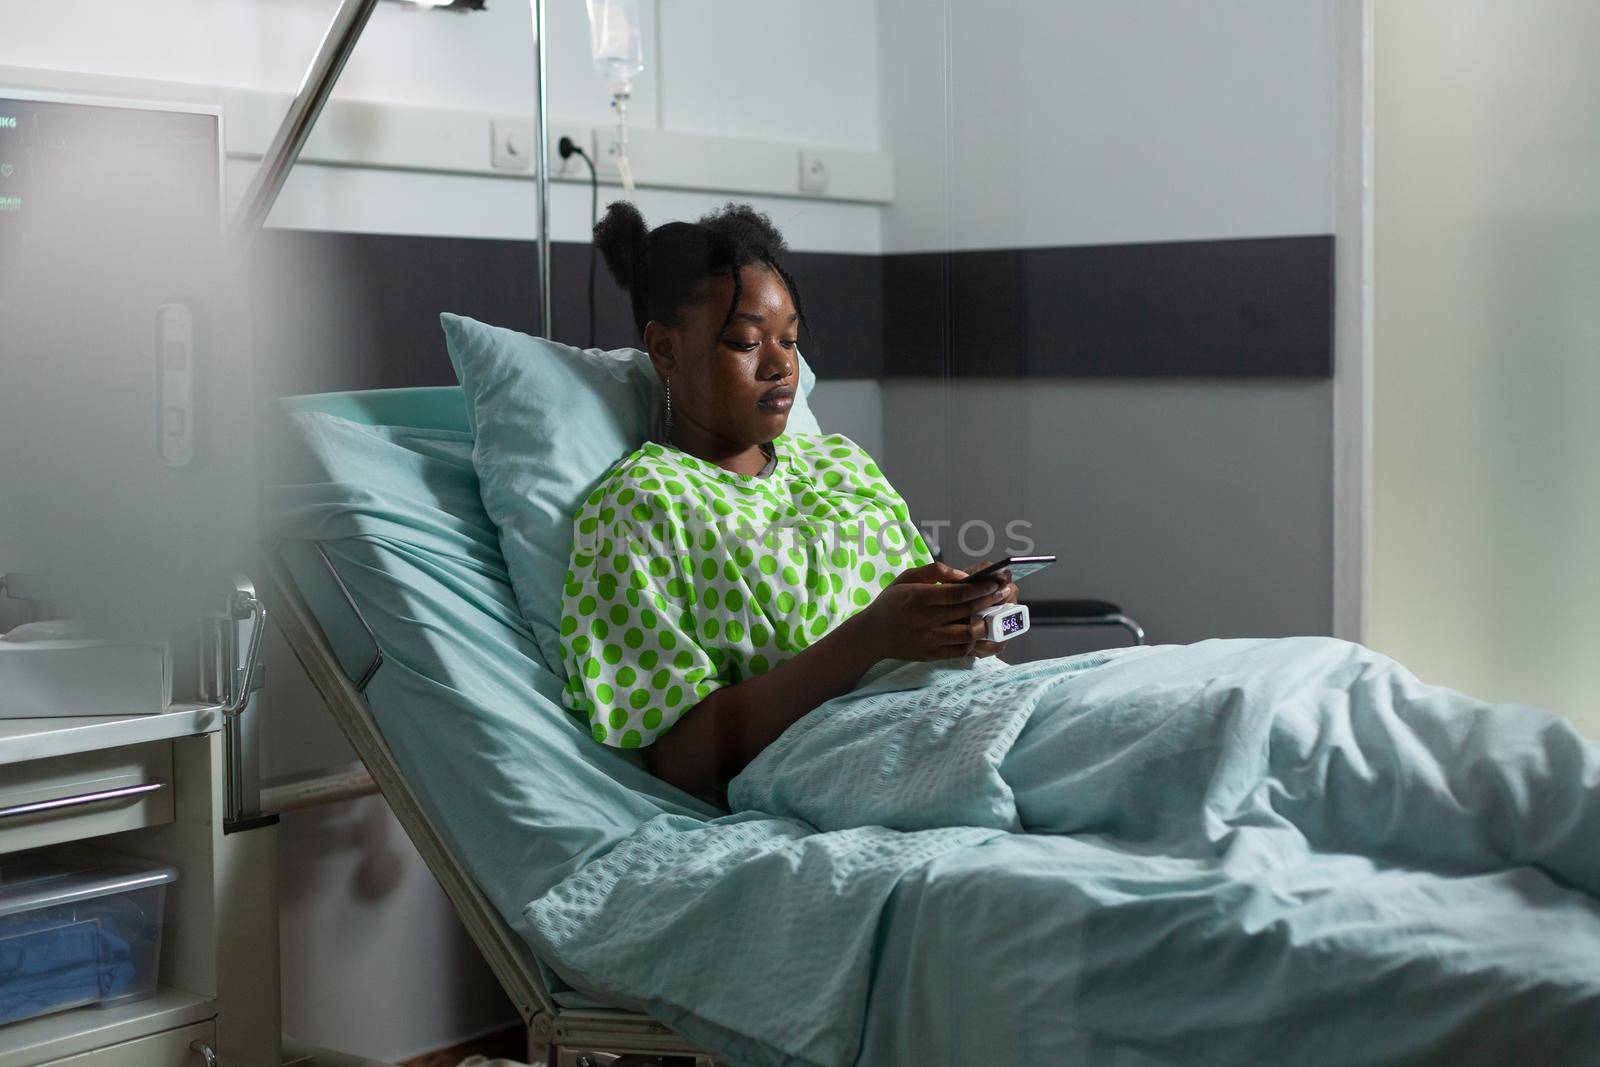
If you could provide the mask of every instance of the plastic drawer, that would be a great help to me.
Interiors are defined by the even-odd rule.
[[[71,847],[0,856],[0,1042],[6,1025],[86,1005],[106,1007],[149,997],[156,989],[163,933],[166,886],[177,880],[177,870],[167,866],[89,849]]]

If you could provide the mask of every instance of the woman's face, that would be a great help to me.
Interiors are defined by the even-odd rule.
[[[699,440],[724,448],[745,449],[767,443],[783,434],[797,385],[798,362],[797,349],[798,315],[783,279],[766,266],[748,265],[741,270],[741,300],[725,330],[721,329],[733,296],[733,280],[726,276],[707,283],[703,300],[684,312],[679,327],[666,327],[652,321],[646,328],[645,343],[657,371],[670,383],[675,435],[680,441]]]

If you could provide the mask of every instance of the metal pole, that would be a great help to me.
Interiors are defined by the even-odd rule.
[[[341,0],[314,58],[235,214],[230,230],[231,242],[240,250],[245,250],[262,228],[305,142],[359,38],[378,0]]]
[[[550,204],[548,173],[548,155],[547,70],[545,0],[531,0],[535,41],[535,68],[537,97],[535,115],[535,160],[539,207],[537,239],[538,243],[538,283],[540,302],[540,333],[547,338],[552,338],[552,292],[549,226]]]

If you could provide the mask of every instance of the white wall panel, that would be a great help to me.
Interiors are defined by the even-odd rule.
[[[897,200],[886,216],[886,248],[891,251],[1089,244],[1324,233],[1332,230],[1335,39],[1332,6],[1327,0],[986,0],[982,3],[881,0],[879,31],[886,147],[897,159]]]
[[[646,70],[636,84],[629,121],[643,129],[658,125],[658,90],[674,94],[674,131],[874,152],[879,148],[873,8],[868,4],[729,4],[727,25],[705,4],[685,13],[665,62],[657,53],[656,2],[641,2]],[[289,93],[297,86],[336,5],[330,0],[150,0],[138,4],[69,0],[43,5],[17,0],[0,0],[0,65]],[[335,89],[334,98],[425,106],[490,115],[533,113],[532,20],[526,2],[498,0],[479,13],[432,12],[397,3],[380,3]],[[294,171],[270,225],[350,231],[471,236],[533,236],[532,183],[508,178],[305,165]],[[592,70],[583,0],[549,2],[549,111],[553,124],[604,126],[614,121],[605,84]],[[773,215],[798,250],[873,252],[880,247],[880,210],[874,206],[785,197],[740,195]],[[769,19],[810,50],[811,82],[762,77],[742,82],[730,111],[728,50],[741,54],[753,26]],[[694,217],[729,200],[728,192],[645,189],[637,197],[652,222]],[[586,240],[589,228],[588,189],[555,184],[551,226],[557,240]],[[254,168],[237,160],[229,166],[229,191],[238,198]],[[827,18],[849,16],[836,50]],[[622,195],[616,185],[602,187],[602,202]]]
[[[0,35],[0,63],[214,85],[292,92],[298,85],[336,6],[333,0],[143,0],[139,3],[98,0],[53,0],[45,5],[23,0],[0,0],[5,32]],[[429,11],[398,3],[380,3],[336,87],[335,96],[493,112],[532,112],[533,84],[530,5],[520,0],[499,0],[471,14]],[[609,98],[590,64],[587,22],[583,0],[548,3],[551,115],[594,123],[609,121]],[[643,122],[655,122],[655,80],[649,72],[637,87],[636,104]],[[643,3],[647,63],[653,61],[655,5]]]
[[[662,77],[660,92],[663,125],[671,129],[730,137],[770,137],[773,129],[785,130],[785,139],[869,151],[880,148],[877,5],[854,0],[665,0],[661,7]]]
[[[272,226],[296,229],[533,240],[537,233],[537,197],[532,182],[483,176],[448,175],[301,164],[292,171],[269,221]],[[793,198],[746,196],[738,198],[770,214],[794,250],[875,254],[880,248],[879,209],[876,205],[827,203]],[[728,194],[642,188],[632,197],[651,224],[697,216],[727,203]],[[585,184],[555,183],[551,190],[553,240],[577,242],[588,240],[590,228],[590,191]],[[228,185],[233,198],[241,197],[255,164],[230,160]],[[622,194],[613,187],[601,186],[600,207]]]

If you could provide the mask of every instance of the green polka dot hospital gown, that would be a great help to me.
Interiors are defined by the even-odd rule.
[[[595,740],[625,749],[648,745],[712,691],[773,669],[864,607],[903,570],[932,561],[927,546],[910,520],[908,507],[866,452],[841,435],[784,435],[773,441],[772,461],[762,475],[744,476],[652,441],[613,467],[580,508],[575,520],[575,548],[564,588],[562,634],[569,708],[587,715]]]

